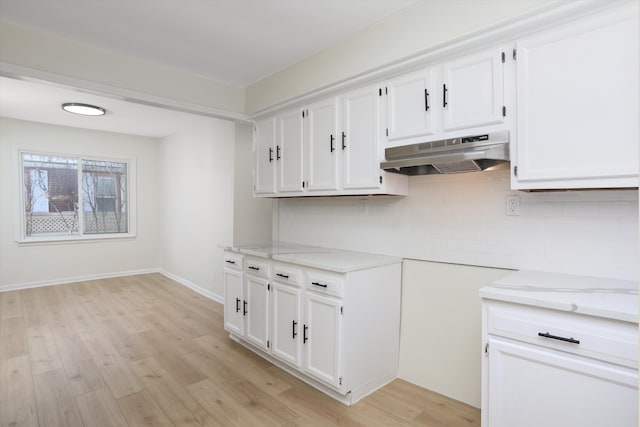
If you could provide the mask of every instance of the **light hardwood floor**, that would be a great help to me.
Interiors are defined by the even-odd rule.
[[[223,328],[223,307],[157,273],[0,293],[0,426],[333,426],[480,426],[479,410],[400,380],[395,381],[351,407],[342,405],[280,370],[231,340]]]

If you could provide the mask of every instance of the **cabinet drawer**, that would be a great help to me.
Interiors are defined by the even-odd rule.
[[[292,285],[296,286],[300,286],[302,274],[300,269],[298,269],[293,266],[285,264],[279,264],[275,263],[272,268],[273,269],[272,276],[273,280],[283,283]]]
[[[342,275],[335,275],[328,273],[309,271],[306,278],[306,289],[312,291],[342,297],[344,296],[344,281]]]
[[[638,362],[638,324],[578,314],[514,304],[491,302],[485,302],[487,321],[487,330],[489,334],[511,338],[571,353],[632,367],[636,367]]]
[[[269,277],[269,261],[264,259],[257,258],[251,257],[247,257],[245,261],[245,272],[254,275],[264,277]]]
[[[224,252],[224,265],[226,268],[230,268],[238,270],[243,270],[243,261],[244,255],[232,252]]]

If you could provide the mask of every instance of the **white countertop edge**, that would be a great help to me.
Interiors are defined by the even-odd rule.
[[[479,294],[482,298],[526,305],[611,319],[638,324],[638,283],[633,281],[542,272],[522,270],[511,274],[479,290]]]
[[[577,306],[573,304],[541,299],[535,299],[525,296],[519,296],[511,294],[503,294],[497,293],[491,289],[491,285],[480,289],[479,293],[482,298],[493,300],[513,303],[566,312],[571,312],[579,314],[605,318],[638,324],[639,318],[637,313],[626,312],[614,309],[609,309],[583,305]]]
[[[402,262],[402,258],[374,254],[356,253],[363,256],[367,259],[343,265],[342,266],[337,263],[330,260],[325,261],[321,261],[309,259],[304,255],[314,255],[312,254],[283,254],[273,255],[272,259],[278,261],[301,265],[307,267],[331,271],[341,273],[347,273],[366,269],[386,266]],[[345,253],[345,251],[335,251],[337,252],[327,254],[338,256]]]

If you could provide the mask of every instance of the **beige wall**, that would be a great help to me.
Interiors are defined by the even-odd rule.
[[[160,266],[171,274],[198,286],[219,297],[223,295],[222,271],[223,255],[220,245],[233,242],[234,156],[235,127],[233,122],[211,119],[203,119],[200,125],[163,139],[160,145],[160,159],[158,165],[160,179],[158,186],[162,191],[163,195],[158,213],[161,217],[161,232],[157,235],[162,251]]]
[[[84,89],[95,89],[97,84],[136,92],[197,105],[239,113],[244,113],[244,89],[218,83],[211,80],[140,60],[131,56],[124,55],[28,30],[0,22],[0,62],[43,71],[55,75],[77,79],[73,81],[74,86],[83,87],[83,80],[89,86]],[[59,81],[55,83],[66,83]]]
[[[403,282],[399,377],[421,386],[477,407],[480,407],[482,346],[481,337],[482,320],[481,315],[481,301],[478,295],[479,289],[509,274],[510,270],[496,269],[409,260],[403,262]]]
[[[424,51],[437,45],[546,6],[559,1],[545,0],[520,0],[516,1],[504,0],[430,0],[419,2],[413,7],[377,25],[358,33],[341,43],[318,53],[282,71],[260,81],[247,88],[246,97],[246,112],[250,114],[277,103],[351,77],[387,64]]]
[[[236,124],[235,160],[234,181],[233,243],[237,245],[245,245],[272,241],[272,200],[264,198],[254,198],[253,193],[253,179],[252,168],[254,160],[253,149],[253,126]]]
[[[159,264],[159,253],[157,239],[160,229],[157,211],[160,196],[157,182],[159,177],[157,139],[49,125],[10,119],[0,118],[0,287],[46,283],[71,280],[77,277],[106,275],[157,268]],[[18,221],[16,205],[19,199],[16,167],[13,163],[15,147],[29,149],[80,155],[136,159],[137,183],[137,235],[135,239],[125,240],[110,240],[56,244],[19,244],[15,242],[15,228]]]

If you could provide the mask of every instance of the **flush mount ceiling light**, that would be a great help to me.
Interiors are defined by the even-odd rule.
[[[88,104],[80,103],[62,103],[62,109],[68,112],[81,115],[94,116],[100,116],[105,114],[106,110],[101,107]]]

